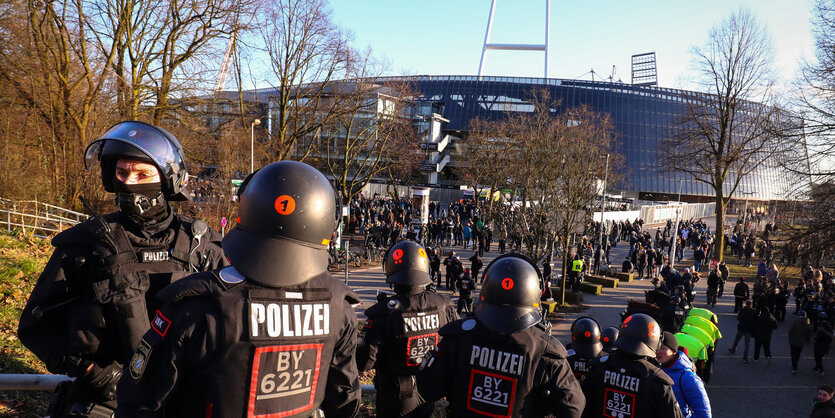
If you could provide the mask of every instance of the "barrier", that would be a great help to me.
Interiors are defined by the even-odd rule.
[[[0,391],[53,391],[57,385],[61,382],[73,379],[65,375],[39,374],[0,374]],[[377,393],[373,385],[361,385],[362,392],[368,394]]]

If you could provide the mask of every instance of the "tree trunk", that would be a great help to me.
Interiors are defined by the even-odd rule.
[[[719,190],[716,194],[715,221],[716,226],[715,227],[714,254],[715,259],[722,261],[724,257],[724,245],[725,247],[724,238],[724,198],[720,187]]]
[[[562,264],[561,291],[560,304],[565,305],[566,280],[567,274],[568,249],[569,241],[569,232],[566,227],[564,237],[565,239],[562,245]]]

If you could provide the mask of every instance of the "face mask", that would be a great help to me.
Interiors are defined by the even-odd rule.
[[[128,185],[120,181],[116,180],[114,184],[116,191],[116,202],[120,210],[129,215],[135,215],[148,220],[155,218],[165,211],[166,206],[166,202],[161,190],[161,185],[159,182],[155,183]]]

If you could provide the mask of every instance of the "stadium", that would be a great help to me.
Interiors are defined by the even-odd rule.
[[[425,125],[420,131],[425,132],[422,147],[427,151],[427,159],[420,165],[425,175],[423,185],[438,189],[447,189],[461,185],[452,168],[468,164],[460,150],[469,133],[470,121],[476,117],[489,120],[503,118],[510,112],[530,112],[534,108],[527,100],[532,89],[548,89],[552,98],[560,100],[561,110],[586,104],[593,111],[610,114],[618,135],[619,152],[624,156],[625,172],[621,173],[622,182],[614,187],[623,198],[656,201],[677,200],[680,191],[682,201],[701,202],[712,201],[714,193],[711,187],[683,173],[662,171],[658,166],[658,158],[663,157],[662,139],[670,133],[674,124],[687,110],[686,99],[697,93],[674,89],[614,82],[542,78],[434,75],[427,76],[389,77],[378,79],[380,83],[388,82],[409,83],[418,94],[414,111],[415,120]],[[735,195],[735,199],[764,202],[788,200],[788,177],[777,167],[763,164],[742,180]],[[268,89],[245,91],[247,99],[263,104],[265,114],[272,116]]]

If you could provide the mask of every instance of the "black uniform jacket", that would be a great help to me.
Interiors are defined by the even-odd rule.
[[[357,413],[360,403],[360,385],[354,357],[357,337],[357,318],[352,306],[360,299],[346,286],[325,272],[299,285],[279,288],[265,287],[248,280],[232,266],[221,270],[190,276],[161,291],[159,297],[167,303],[160,311],[136,351],[118,387],[117,398],[119,405],[117,416],[224,417],[260,416],[309,417],[320,407],[328,416],[351,417]]]
[[[422,372],[418,376],[418,390],[428,403],[446,396],[450,403],[451,416],[460,417],[483,416],[512,417],[541,417],[551,413],[561,417],[579,417],[585,405],[585,399],[580,386],[566,360],[566,351],[562,344],[545,331],[545,326],[536,325],[511,335],[498,335],[485,328],[476,317],[453,322],[442,328],[440,333],[442,340],[436,352],[426,361]]]

